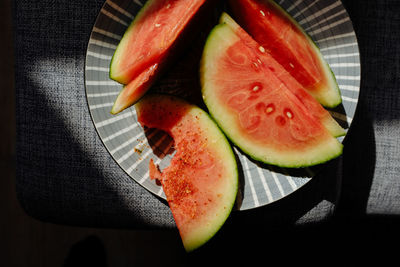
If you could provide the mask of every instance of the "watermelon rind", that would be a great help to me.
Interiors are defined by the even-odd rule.
[[[208,37],[204,48],[200,66],[200,75],[203,99],[211,115],[230,140],[245,153],[255,160],[269,164],[283,167],[296,168],[306,167],[321,164],[337,157],[342,154],[343,146],[338,140],[330,135],[315,146],[310,148],[306,151],[286,151],[272,150],[255,143],[243,136],[236,127],[237,122],[227,110],[215,94],[216,89],[213,83],[213,72],[218,64],[217,60],[230,45],[240,40],[240,39],[228,25],[224,24],[219,24],[213,28]]]
[[[177,221],[178,229],[180,232],[185,251],[190,252],[197,249],[209,241],[219,230],[223,225],[229,216],[234,206],[238,189],[238,170],[235,156],[231,147],[225,136],[211,117],[204,111],[195,105],[191,104],[180,98],[171,95],[161,94],[146,94],[140,101],[134,104],[139,118],[143,112],[154,112],[154,117],[165,116],[165,110],[173,114],[175,106],[183,107],[188,110],[187,115],[201,125],[202,132],[205,132],[208,142],[207,148],[209,145],[215,153],[213,156],[223,165],[226,170],[224,179],[226,179],[224,184],[225,188],[215,189],[224,192],[220,197],[224,200],[219,202],[219,206],[215,209],[208,208],[206,211],[213,210],[213,212],[205,215],[205,219],[200,219],[204,224],[194,223],[195,226],[189,229],[190,234],[183,235]],[[196,179],[196,174],[193,170],[193,179]],[[175,218],[174,211],[171,207],[171,210]],[[152,127],[157,128],[154,124]]]

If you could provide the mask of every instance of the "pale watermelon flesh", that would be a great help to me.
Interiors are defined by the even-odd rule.
[[[168,65],[172,55],[176,53],[177,47],[187,40],[181,37],[190,29],[194,28],[193,22],[205,8],[208,3],[214,1],[196,0],[191,1],[183,0],[148,0],[142,8],[126,31],[123,37],[117,47],[110,64],[110,78],[122,84],[126,85],[116,101],[111,113],[115,114],[132,105],[139,100]]]
[[[146,127],[160,129],[168,133],[174,140],[174,145],[176,152],[169,166],[160,172],[155,164],[150,160],[150,177],[158,179],[161,183],[181,237],[186,250],[191,251],[206,243],[219,229],[224,223],[231,211],[235,201],[238,187],[238,173],[235,158],[228,141],[208,114],[199,108],[175,97],[164,95],[158,95],[148,94],[135,105],[139,123]]]
[[[227,24],[220,24],[213,29],[208,38],[203,53],[201,67],[201,78],[203,98],[211,114],[224,132],[235,144],[254,159],[270,164],[286,167],[304,167],[322,163],[336,157],[342,153],[342,144],[328,132],[324,126],[309,112],[303,104],[269,68],[265,65],[260,56],[261,51],[255,49],[244,41]]]
[[[235,18],[241,26],[297,80],[314,97],[323,105],[327,107],[335,107],[341,103],[341,96],[334,76],[328,65],[323,58],[318,48],[297,22],[277,4],[272,0],[229,0]]]
[[[322,123],[331,134],[336,137],[345,135],[345,131],[332,117],[328,111],[324,109],[318,101],[310,95],[298,81],[287,71],[261,46],[246,32],[227,14],[223,13],[220,19],[220,23],[225,23],[232,28],[235,33],[246,43],[246,45],[253,48],[263,62],[288,89],[300,100],[311,114]]]

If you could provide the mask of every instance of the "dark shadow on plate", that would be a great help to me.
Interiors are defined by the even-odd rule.
[[[164,131],[163,131],[159,129],[150,129],[146,127],[145,128],[145,135],[152,150],[153,152],[158,158],[163,159],[167,156],[173,154],[175,150],[174,147],[174,141],[170,135]]]
[[[343,105],[343,103],[342,103],[337,106],[338,107],[332,108],[326,108],[328,111],[332,111],[339,114],[343,114],[345,118],[346,116],[347,115]],[[342,128],[347,129],[350,127],[349,122],[348,124],[347,120],[339,119],[334,116],[332,116],[338,123]]]
[[[336,202],[337,191],[340,183],[341,157],[340,157],[326,164],[323,169],[308,182],[296,191],[283,198],[268,205],[255,209],[244,211],[242,211],[236,215],[237,219],[248,225],[259,226],[262,224],[271,225],[277,225],[291,223],[295,222],[323,200],[326,200],[332,203]],[[253,217],[255,220],[250,220],[246,223],[246,217]]]
[[[241,163],[238,157],[237,153],[236,153],[233,151],[237,165],[238,175],[238,180],[239,184],[238,189],[235,206],[235,209],[239,210],[242,204],[244,193],[245,182],[243,168]]]

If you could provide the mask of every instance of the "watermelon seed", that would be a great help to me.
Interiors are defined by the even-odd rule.
[[[171,4],[169,4],[165,7],[168,9],[170,8]]]
[[[291,63],[289,63],[290,67],[294,68],[294,65]]]
[[[292,119],[294,116],[292,111],[288,108],[287,107],[284,111],[284,114],[290,119]]]
[[[265,112],[268,114],[270,114],[275,111],[275,107],[274,104],[270,103],[272,104],[267,105]]]
[[[256,93],[261,91],[263,89],[263,85],[259,82],[255,82],[250,85],[251,91],[252,93]]]
[[[264,16],[265,16],[265,14],[261,9],[260,11],[261,15]]]
[[[258,48],[260,52],[265,53],[265,48],[261,46],[258,47],[260,48]]]
[[[161,25],[162,24],[157,24],[159,23],[155,24],[155,27],[160,27]]]

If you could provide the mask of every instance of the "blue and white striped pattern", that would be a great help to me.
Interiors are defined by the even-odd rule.
[[[101,10],[93,28],[88,45],[85,68],[86,96],[93,121],[99,135],[105,146],[117,163],[136,181],[151,192],[165,199],[162,188],[149,178],[148,165],[151,158],[163,169],[170,163],[173,141],[163,133],[153,129],[144,131],[142,127],[138,124],[134,108],[130,108],[117,115],[111,115],[110,111],[116,97],[122,89],[121,85],[109,79],[109,67],[112,56],[127,27],[144,4],[145,0],[107,0]],[[349,16],[339,0],[277,0],[300,24],[320,48],[321,52],[330,66],[335,75],[341,91],[343,102],[343,107],[330,111],[333,117],[347,129],[350,125],[353,118],[358,100],[360,81],[360,66],[358,46],[356,37]],[[301,172],[263,165],[250,159],[239,150],[235,148],[239,161],[239,167],[243,180],[238,208],[244,210],[266,205],[282,198],[294,192],[308,182],[314,174],[313,170],[309,168]],[[158,86],[167,85],[161,91],[170,91],[176,94],[177,90],[170,85],[161,82]],[[198,62],[193,62],[194,66],[198,66]]]

